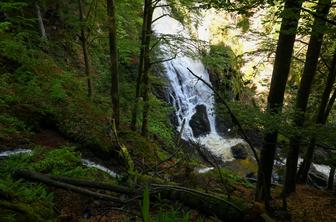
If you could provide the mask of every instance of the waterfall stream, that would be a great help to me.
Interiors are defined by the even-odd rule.
[[[94,162],[87,159],[81,159],[82,163],[82,165],[87,167],[90,168],[95,168],[108,174],[112,177],[117,177],[119,176],[117,173],[110,169],[100,164]],[[13,155],[25,154],[32,155],[33,151],[32,149],[26,149],[19,148],[15,149],[6,151],[0,152],[0,158],[9,157]]]
[[[171,103],[174,106],[178,124],[177,128],[180,132],[184,119],[185,121],[185,126],[182,135],[183,139],[199,143],[203,145],[216,156],[221,158],[224,160],[231,160],[232,156],[230,147],[240,143],[245,143],[241,138],[224,138],[220,136],[216,129],[216,120],[214,105],[215,101],[212,90],[203,83],[197,80],[197,78],[191,75],[187,68],[191,69],[198,76],[210,84],[209,74],[203,64],[200,60],[189,57],[182,53],[180,53],[172,60],[163,63],[166,70],[166,75],[170,83],[170,92],[169,92]],[[189,32],[180,22],[168,16],[164,16],[153,23],[153,31],[159,36],[179,36],[187,39],[191,39]],[[206,135],[200,136],[198,137],[194,135],[190,122],[193,116],[196,112],[196,107],[200,105],[205,106],[210,128],[210,132]],[[203,23],[197,31],[199,40],[208,41],[209,35],[206,27]],[[161,44],[161,51],[163,52],[166,59],[170,58],[174,53],[169,45],[165,44]],[[159,17],[165,14],[165,11],[159,7],[154,11],[154,19]],[[190,50],[197,53],[197,49],[195,46]],[[186,46],[181,45],[180,49]],[[189,50],[191,46],[188,44]]]

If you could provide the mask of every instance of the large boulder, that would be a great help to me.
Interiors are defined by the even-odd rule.
[[[245,144],[240,143],[236,145],[231,147],[231,152],[234,158],[237,159],[246,159],[248,156],[248,150]]]
[[[197,137],[209,134],[211,129],[210,128],[210,124],[206,108],[204,105],[197,105],[196,108],[196,112],[192,117],[189,123],[190,127],[192,128],[193,134],[196,138]]]

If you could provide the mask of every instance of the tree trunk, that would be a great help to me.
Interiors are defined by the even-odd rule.
[[[327,107],[325,111],[324,120],[323,120],[325,124],[326,122],[328,117],[334,104],[336,97],[336,88],[335,88],[333,93],[328,103]],[[336,75],[336,72],[335,73]]]
[[[315,74],[322,45],[325,27],[325,21],[318,18],[315,18],[309,43],[303,72],[296,100],[296,111],[293,122],[294,126],[301,128],[304,124],[305,114],[312,85]],[[301,135],[298,133],[290,138],[290,146],[287,155],[286,167],[285,180],[283,192],[286,195],[295,192],[296,186],[297,166],[300,148],[301,139]],[[316,13],[320,15],[324,18],[326,18],[329,12],[331,0],[319,0],[316,11]]]
[[[85,66],[85,71],[87,79],[88,95],[89,98],[93,97],[92,96],[92,90],[91,71],[91,66],[90,62],[88,49],[87,38],[85,34],[84,21],[85,20],[84,15],[84,7],[83,2],[82,0],[78,0],[79,8],[79,13],[81,25],[81,34],[80,38],[82,46],[83,53]]]
[[[299,0],[286,0],[283,13],[284,16],[282,22],[277,47],[270,90],[268,98],[268,104],[267,111],[273,114],[280,113],[283,105],[284,94],[290,68],[291,60],[298,22],[300,15],[300,9],[303,3]],[[256,201],[265,200],[266,206],[270,199],[270,190],[271,178],[277,139],[277,131],[270,132],[266,132],[264,139],[264,144],[261,151],[260,162],[261,167],[258,172],[258,181],[256,191]]]
[[[35,6],[38,19],[40,33],[42,37],[42,38],[46,38],[47,37],[46,34],[45,28],[43,20],[41,13],[40,7],[39,6],[37,2],[35,0]]]
[[[143,96],[144,106],[143,113],[142,128],[142,132],[141,132],[143,136],[147,136],[148,132],[148,124],[149,106],[150,108],[149,101],[150,86],[149,81],[149,75],[151,67],[150,56],[150,46],[152,31],[152,21],[154,9],[153,4],[150,0],[149,2],[148,11],[148,19],[147,26],[146,30],[147,30],[145,41],[144,54],[144,60],[143,81]]]
[[[141,94],[141,85],[144,68],[144,58],[146,42],[146,37],[148,24],[149,17],[149,6],[150,0],[145,0],[145,3],[143,15],[142,33],[141,40],[141,46],[139,58],[138,70],[138,74],[137,78],[136,87],[135,101],[133,106],[131,124],[131,128],[134,132],[136,129],[137,117],[138,111],[139,101]]]
[[[116,25],[115,4],[115,0],[107,0],[107,12],[108,18],[109,40],[110,49],[111,81],[111,89],[112,111],[112,119],[114,119],[116,124],[117,129],[119,128],[120,118],[119,94],[119,78],[118,67],[117,46],[117,40]]]
[[[316,124],[325,124],[327,120],[327,118],[329,114],[336,97],[336,90],[330,100],[329,99],[332,90],[336,77],[336,50],[335,50],[332,63],[331,66],[327,79],[326,86],[323,93],[319,107],[317,116],[316,120]],[[308,176],[309,169],[313,159],[314,150],[315,150],[316,137],[314,135],[310,140],[309,145],[306,151],[304,158],[304,160],[300,167],[298,174],[298,182],[302,183],[306,183]]]
[[[328,181],[328,185],[327,188],[328,190],[332,190],[333,188],[335,174],[336,168],[335,166],[332,166],[330,170]]]

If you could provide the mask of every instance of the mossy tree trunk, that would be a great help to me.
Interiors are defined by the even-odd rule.
[[[81,29],[80,40],[82,45],[83,57],[84,55],[85,72],[87,80],[87,89],[88,97],[91,98],[93,93],[92,85],[91,70],[91,65],[89,56],[88,43],[86,33],[86,29],[84,23],[86,22],[86,18],[84,16],[84,7],[83,0],[78,0],[79,10],[79,14],[81,25]]]
[[[146,0],[148,7],[148,20],[147,24],[145,40],[144,53],[144,59],[143,80],[142,82],[143,86],[143,99],[144,105],[143,112],[142,129],[141,133],[144,137],[148,135],[148,126],[149,110],[150,106],[149,101],[150,88],[149,77],[151,66],[150,51],[150,47],[152,32],[152,21],[154,10],[153,2],[150,0]]]
[[[107,0],[107,8],[108,22],[109,38],[110,54],[111,76],[111,90],[112,112],[112,118],[113,120],[114,118],[117,129],[119,128],[120,120],[120,115],[119,92],[119,78],[118,67],[117,44],[116,21],[116,12],[115,14],[116,9],[116,5],[115,0]]]
[[[146,44],[146,37],[148,25],[149,19],[149,4],[150,0],[145,0],[145,4],[143,14],[142,34],[141,35],[141,45],[139,58],[138,71],[136,86],[136,90],[135,99],[133,106],[131,122],[131,128],[134,132],[136,129],[137,117],[139,105],[139,101],[141,96],[141,85],[144,68],[144,59]]]

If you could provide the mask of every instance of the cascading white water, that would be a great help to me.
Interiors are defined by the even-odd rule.
[[[178,130],[181,129],[183,121],[186,121],[182,136],[183,139],[190,140],[200,143],[209,149],[214,155],[223,159],[224,160],[231,160],[232,156],[230,148],[231,147],[239,143],[244,143],[243,139],[234,139],[224,138],[219,135],[216,129],[215,121],[214,102],[215,102],[212,90],[208,88],[205,84],[197,80],[197,78],[191,75],[187,68],[191,69],[194,73],[204,80],[211,84],[209,78],[209,74],[200,60],[191,58],[182,54],[178,54],[174,60],[163,63],[166,69],[166,75],[170,82],[171,88],[170,96],[175,109],[178,123]],[[165,16],[155,21],[153,25],[153,30],[158,36],[171,35],[181,36],[187,39],[190,39],[190,35],[180,22],[168,16]],[[205,105],[210,126],[210,134],[196,138],[189,123],[192,117],[195,114],[197,105]],[[165,53],[164,57],[168,59],[173,53],[169,45],[161,44],[161,51]],[[208,39],[208,33],[205,28],[198,29],[199,39],[207,41]],[[164,10],[160,7],[154,11],[154,19],[159,17],[165,14]],[[192,51],[197,52],[196,48],[192,49]]]

